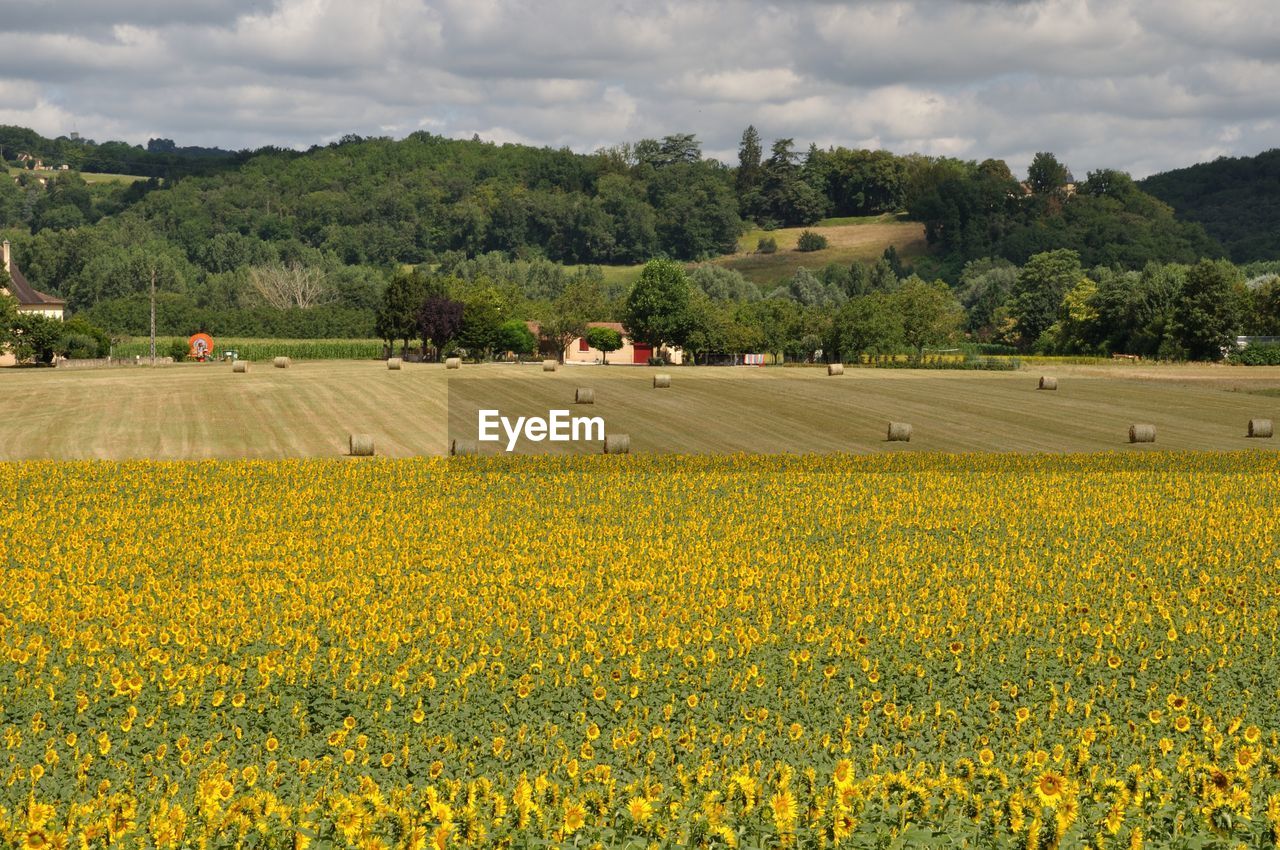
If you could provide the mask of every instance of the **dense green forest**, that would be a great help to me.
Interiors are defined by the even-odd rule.
[[[1273,149],[1252,157],[1220,158],[1213,161],[1155,175],[1138,183],[1143,190],[1171,205],[1181,218],[1201,224],[1207,233],[1223,245],[1231,259],[1237,262],[1280,259],[1280,149]]]
[[[1210,350],[1187,337],[1185,310],[1177,333],[1174,307],[1187,269],[1225,255],[1221,244],[1119,171],[1097,170],[1078,183],[1052,154],[1038,153],[1024,181],[997,159],[980,162],[834,147],[797,149],[793,139],[764,140],[749,126],[732,167],[704,157],[696,135],[677,134],[584,153],[416,134],[400,140],[351,136],[305,151],[269,149],[235,154],[154,139],[145,147],[40,137],[22,128],[0,128],[0,151],[16,176],[0,182],[0,227],[30,281],[67,299],[71,310],[113,334],[141,334],[149,320],[148,287],[155,278],[161,333],[315,338],[352,337],[428,342],[419,312],[433,298],[438,320],[460,306],[467,329],[455,344],[474,352],[500,348],[496,328],[572,315],[575,321],[623,318],[632,291],[600,268],[666,257],[687,265],[700,330],[683,343],[703,352],[760,349],[806,358],[818,351],[920,349],[919,336],[885,316],[924,309],[917,280],[957,305],[954,341],[1022,350],[1100,352],[1118,349],[1163,356],[1196,356]],[[814,226],[823,219],[904,212],[923,224],[931,251],[906,265],[891,247],[878,263],[829,264],[789,271],[766,286],[706,261],[736,250],[738,237],[750,227]],[[1230,271],[1233,333],[1272,327],[1265,302],[1272,268]],[[1015,284],[1038,257],[1071,255],[1076,268],[1031,304]],[[1151,313],[1132,334],[1093,318],[1132,295]],[[82,176],[99,167],[150,175],[136,182],[88,182]],[[81,170],[34,171],[22,152]],[[841,315],[864,329],[837,333]],[[1151,276],[1178,281],[1151,290]]]
[[[1085,264],[1135,269],[1151,261],[1193,262],[1201,257],[1221,257],[1222,249],[1197,225],[1178,221],[1168,206],[1142,191],[1126,173],[1110,170],[1092,171],[1082,183],[1073,183],[1065,166],[1050,154],[1040,153],[1033,162],[1026,182],[1017,181],[1003,162],[988,160],[980,164],[945,161],[934,166],[937,173],[907,200],[911,216],[926,223],[928,239],[939,247],[940,271],[951,280],[967,261],[985,257],[1001,258],[1020,264],[1036,253],[1058,249],[1078,250]]]

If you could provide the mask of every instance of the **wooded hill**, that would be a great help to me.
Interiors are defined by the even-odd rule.
[[[1202,225],[1207,233],[1223,245],[1234,262],[1280,259],[1280,149],[1273,149],[1252,157],[1222,158],[1204,163],[1151,176],[1138,184],[1141,189],[1171,205],[1179,217]]]
[[[811,227],[826,217],[872,216],[903,211],[924,225],[930,250],[911,259],[914,268],[889,270],[961,285],[966,263],[987,258],[1021,265],[1037,253],[1074,249],[1083,266],[1138,270],[1150,262],[1188,263],[1224,254],[1219,244],[1119,171],[1098,171],[1077,182],[1051,154],[1039,154],[1024,182],[999,160],[979,162],[843,148],[797,150],[792,139],[775,139],[767,149],[754,128],[745,130],[734,166],[705,159],[696,136],[681,133],[587,153],[414,134],[402,140],[351,136],[305,151],[267,149],[233,154],[154,139],[146,148],[63,138],[48,140],[21,128],[0,128],[0,150],[12,168],[19,149],[82,168],[109,168],[157,175],[132,184],[86,183],[78,172],[19,171],[14,180],[0,182],[0,224],[28,278],[114,331],[133,327],[153,270],[160,290],[162,316],[175,333],[200,325],[222,333],[343,336],[367,336],[388,281],[407,265],[442,272],[477,258],[499,256],[520,262],[502,268],[543,268],[520,279],[490,281],[531,302],[555,298],[565,281],[598,265],[636,264],[661,255],[691,263],[734,252],[747,228]],[[834,268],[816,252],[811,273],[787,264],[776,280],[755,280],[761,292],[819,309],[866,275],[866,268]],[[318,297],[282,305],[264,297],[254,282],[262,269],[310,270],[325,282]]]

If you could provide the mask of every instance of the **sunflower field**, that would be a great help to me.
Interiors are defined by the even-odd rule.
[[[1280,503],[1275,453],[1066,456],[626,456],[249,462],[0,463],[0,847],[43,848],[935,847],[1273,848],[1280,828]]]

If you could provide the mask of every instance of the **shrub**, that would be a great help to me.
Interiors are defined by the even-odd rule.
[[[13,350],[19,362],[30,360],[41,364],[50,363],[62,340],[64,332],[63,323],[38,314],[19,314],[14,325],[14,337]]]
[[[107,356],[110,352],[111,342],[108,334],[79,315],[66,320],[61,326],[61,335],[55,352],[71,359],[89,359]]]
[[[804,252],[809,252],[821,250],[827,248],[829,243],[825,236],[812,230],[805,230],[800,234],[797,244],[797,250]]]
[[[1280,365],[1280,343],[1254,343],[1245,347],[1233,356],[1232,360],[1240,364],[1249,366],[1262,365]]]
[[[180,339],[174,339],[169,342],[167,354],[176,362],[181,362],[186,358],[190,350],[188,343]]]
[[[758,242],[757,249],[757,253],[770,254],[777,252],[777,243],[775,237],[761,237]]]
[[[60,342],[60,353],[70,359],[91,359],[99,356],[97,342],[93,337],[83,334],[74,333],[65,335]]]
[[[531,354],[537,351],[537,339],[522,320],[510,320],[503,323],[499,329],[495,349],[503,351],[509,351],[519,355]]]

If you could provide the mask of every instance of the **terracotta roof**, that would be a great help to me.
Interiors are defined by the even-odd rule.
[[[65,306],[65,301],[34,289],[28,282],[16,263],[11,263],[10,274],[11,281],[8,287],[10,294],[18,301],[19,307]]]

